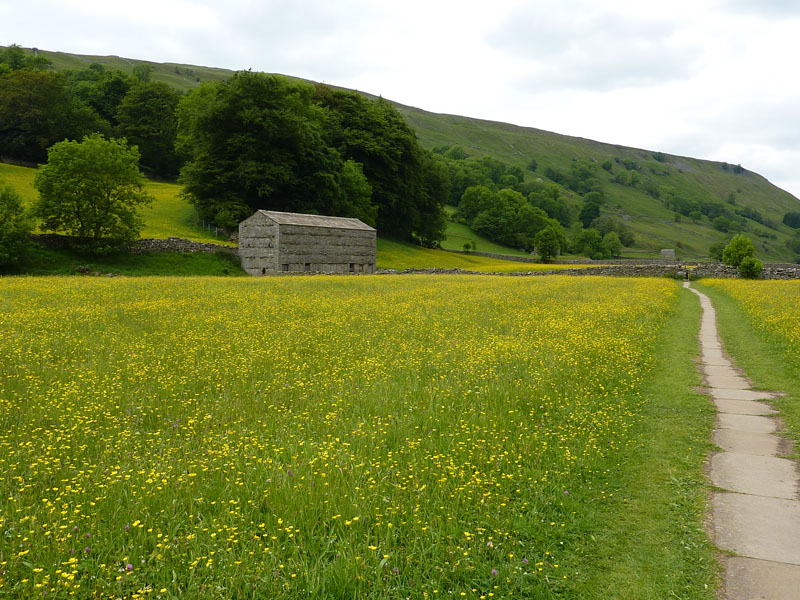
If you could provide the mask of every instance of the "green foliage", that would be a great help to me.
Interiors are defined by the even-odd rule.
[[[609,252],[612,257],[617,257],[621,256],[623,246],[618,235],[615,231],[611,231],[603,236],[603,245],[607,248]]]
[[[296,212],[313,212],[342,216],[358,216],[347,209],[339,184],[342,161],[340,155],[323,140],[324,112],[311,103],[312,87],[306,84],[294,83],[284,78],[240,71],[223,84],[207,84],[183,98],[178,109],[179,148],[189,157],[181,172],[181,180],[203,219],[232,230],[255,210],[263,208]]]
[[[585,228],[589,228],[592,222],[600,216],[600,206],[601,202],[598,196],[600,195],[596,192],[591,192],[584,197],[583,205],[579,214],[579,219],[583,224]]]
[[[534,248],[536,235],[550,225],[559,235],[561,240],[565,237],[560,223],[551,217],[541,208],[533,205],[518,191],[506,187],[496,192],[486,186],[474,186],[467,189],[462,198],[455,216],[467,224],[477,233],[497,243],[530,251]]]
[[[526,166],[527,170],[534,172],[536,171],[538,167],[538,163],[536,159],[535,158],[531,158],[528,162]]]
[[[53,72],[41,72],[20,68],[0,78],[0,154],[25,161],[40,162],[45,160],[48,147],[57,141],[78,136],[94,129],[98,125],[96,116],[84,106],[70,99],[64,76]]]
[[[180,161],[175,149],[177,129],[176,109],[180,98],[179,94],[165,83],[156,82],[138,84],[131,88],[120,103],[116,113],[118,135],[126,138],[131,145],[136,145],[141,155],[141,165],[144,170],[162,178],[174,178],[178,173]]]
[[[92,63],[88,68],[65,71],[71,97],[92,109],[108,128],[118,126],[117,113],[120,105],[127,94],[139,81],[134,77],[118,69],[114,70],[106,70],[102,64]]]
[[[146,64],[137,64],[132,69],[132,73],[139,83],[146,83],[151,81],[153,69],[152,65]]]
[[[782,221],[784,224],[795,229],[800,229],[800,212],[793,211],[789,211],[784,214]]]
[[[17,262],[29,244],[29,235],[33,228],[32,220],[24,209],[20,195],[10,185],[0,182],[0,267],[4,267]]]
[[[631,230],[619,219],[610,215],[602,215],[591,222],[591,228],[596,229],[604,236],[611,232],[615,232],[623,246],[630,247],[635,244],[635,237]]]
[[[560,187],[554,184],[537,184],[534,184],[534,190],[530,192],[528,198],[531,205],[538,207],[545,211],[551,219],[555,219],[564,227],[569,227],[574,220],[574,207],[568,203],[566,199],[562,196]]]
[[[543,262],[548,262],[559,254],[561,247],[561,240],[559,234],[552,225],[549,225],[536,234],[535,239],[535,244],[536,250]]]
[[[77,243],[99,252],[118,246],[136,239],[143,225],[143,220],[137,211],[138,207],[151,203],[152,197],[143,190],[144,178],[138,168],[139,151],[128,146],[125,139],[105,139],[100,133],[84,137],[83,142],[65,141],[53,145],[48,151],[48,162],[39,169],[34,183],[40,195],[35,207],[35,214],[42,219],[42,228],[76,237]]]
[[[715,229],[724,233],[728,232],[731,228],[731,221],[726,216],[720,215],[713,220],[713,225]]]
[[[723,253],[723,262],[727,265],[738,267],[744,258],[754,256],[755,250],[753,243],[748,237],[742,234],[738,234],[731,239],[729,243],[725,246]]]
[[[0,75],[2,75],[2,66],[8,71],[20,70],[24,69],[38,71],[43,71],[51,69],[51,62],[44,56],[33,54],[27,54],[23,48],[16,44],[12,44],[5,48],[0,48]]]
[[[444,154],[445,157],[452,160],[463,160],[469,157],[469,154],[460,146],[456,145],[449,148]]]
[[[189,157],[180,174],[188,196],[195,204],[202,219],[230,229],[257,208],[353,217],[378,226],[380,233],[433,246],[444,236],[445,220],[442,207],[450,186],[446,167],[417,145],[415,136],[389,102],[369,100],[358,94],[295,82],[282,77],[242,71],[223,83],[202,86],[181,100],[178,107],[178,149]]]
[[[604,242],[603,237],[597,229],[584,229],[577,237],[575,243],[575,251],[580,254],[595,260],[607,258],[610,258],[611,252]]]
[[[718,262],[722,262],[723,258],[723,255],[726,244],[725,242],[714,242],[709,248],[709,257]]]
[[[738,267],[739,275],[744,278],[755,279],[761,276],[763,269],[763,262],[752,256],[745,256],[741,261]]]
[[[343,158],[353,160],[363,165],[363,171],[373,190],[372,203],[378,207],[377,227],[381,234],[408,240],[414,239],[426,246],[434,246],[444,237],[445,221],[443,206],[447,199],[450,186],[448,170],[445,162],[420,147],[413,132],[399,113],[390,103],[382,99],[370,100],[359,94],[318,85],[314,90],[313,102],[327,111],[323,134]],[[460,158],[456,162],[466,161],[466,152],[454,146],[447,151]]]

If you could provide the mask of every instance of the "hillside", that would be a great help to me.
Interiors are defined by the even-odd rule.
[[[714,228],[710,216],[689,217],[686,209],[680,216],[674,203],[719,203],[735,213],[757,214],[759,219],[771,227],[747,218],[747,233],[754,239],[758,255],[771,261],[792,261],[794,256],[785,243],[796,234],[780,222],[786,211],[800,211],[800,200],[751,171],[722,163],[609,144],[525,127],[452,115],[438,114],[394,103],[416,132],[421,144],[427,148],[458,145],[474,156],[488,155],[523,169],[534,159],[539,164],[535,172],[526,171],[526,180],[546,180],[554,172],[566,173],[575,164],[586,165],[600,182],[606,200],[601,212],[620,217],[636,235],[636,247],[625,250],[628,256],[655,256],[661,248],[676,248],[680,258],[706,258],[710,244],[730,237]],[[182,90],[188,90],[204,81],[219,81],[231,75],[231,71],[200,66],[150,62],[111,56],[85,56],[40,50],[58,70],[86,66],[92,62],[129,71],[137,64],[148,64],[153,68],[152,79],[166,82]],[[461,227],[457,239],[444,242],[445,247],[460,248],[469,233]],[[580,195],[565,188],[564,195],[578,203]]]

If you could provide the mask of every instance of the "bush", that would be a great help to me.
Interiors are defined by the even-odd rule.
[[[28,244],[33,225],[28,213],[24,210],[20,196],[10,185],[0,184],[0,267],[12,264],[18,261]]]
[[[740,276],[744,278],[753,279],[760,277],[763,271],[763,263],[758,259],[749,255],[748,257],[743,258],[738,268]]]
[[[742,234],[735,235],[725,248],[723,252],[723,262],[728,265],[738,267],[744,258],[749,257],[753,257],[755,250],[753,243],[748,237]]]

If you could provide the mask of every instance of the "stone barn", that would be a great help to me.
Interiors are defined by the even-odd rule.
[[[239,224],[239,254],[243,268],[251,275],[268,275],[290,272],[347,273],[374,273],[376,261],[376,230],[357,219],[260,210]]]

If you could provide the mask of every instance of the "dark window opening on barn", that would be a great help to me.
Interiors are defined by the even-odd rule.
[[[282,264],[282,271],[287,272],[289,269],[289,265],[287,264]]]
[[[355,271],[355,263],[350,263],[349,265],[349,269],[350,273],[354,273]]]
[[[305,263],[304,270],[307,272],[311,271],[311,263]]]

